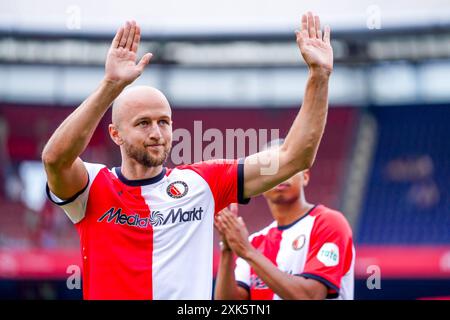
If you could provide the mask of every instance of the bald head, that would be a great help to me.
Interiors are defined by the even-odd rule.
[[[134,86],[123,91],[116,99],[113,104],[112,113],[112,123],[118,127],[122,121],[130,120],[141,112],[144,112],[154,110],[159,113],[161,112],[166,113],[171,117],[171,110],[169,102],[163,93],[157,89],[149,86]]]

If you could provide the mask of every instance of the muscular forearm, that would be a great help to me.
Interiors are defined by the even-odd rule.
[[[234,259],[233,254],[231,250],[226,250],[221,253],[218,271],[217,273],[215,289],[215,300],[239,300],[238,289],[235,279],[234,271]]]
[[[43,160],[46,165],[63,168],[69,167],[86,148],[99,122],[111,104],[123,89],[123,85],[114,83],[106,80],[103,80],[98,88],[60,125],[51,137],[44,149],[42,156]]]
[[[250,155],[245,161],[245,170],[244,197],[250,197],[266,191],[312,165],[321,139],[324,131],[326,120],[328,105],[328,84],[330,72],[318,71],[310,71],[303,104],[300,111],[295,119],[283,144],[279,150],[279,154],[266,151],[259,154]],[[264,160],[269,166],[259,164],[263,162],[258,158],[261,154],[269,157],[271,161]]]
[[[306,87],[303,104],[280,150],[286,163],[281,163],[281,166],[285,165],[291,168],[292,172],[297,172],[309,168],[313,163],[325,128],[328,105],[328,84],[331,71],[318,69],[311,69],[309,75]]]
[[[298,299],[307,300],[324,298],[320,291],[312,289],[305,283],[309,280],[288,274],[278,269],[270,260],[257,250],[253,250],[246,256],[246,260],[256,273],[274,293],[283,299]]]

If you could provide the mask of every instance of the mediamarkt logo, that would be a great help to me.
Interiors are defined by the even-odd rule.
[[[123,225],[127,224],[127,225],[136,227],[145,228],[149,225],[156,226],[193,221],[201,221],[203,210],[201,206],[198,210],[195,206],[192,210],[185,211],[181,208],[175,209],[171,209],[168,215],[164,219],[164,215],[159,211],[152,211],[150,217],[141,218],[139,214],[130,214],[122,213],[122,208],[115,209],[113,206],[99,218],[97,222],[101,222],[106,219],[107,224],[113,222],[113,223]]]

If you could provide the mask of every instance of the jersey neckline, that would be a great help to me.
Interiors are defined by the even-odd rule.
[[[287,225],[280,225],[282,226],[277,225],[277,229],[280,230],[284,230],[288,229],[310,214],[318,205],[316,204],[310,209],[302,216],[293,222]]]
[[[121,182],[129,186],[142,186],[156,183],[163,179],[166,173],[166,167],[163,167],[162,171],[157,175],[153,177],[144,179],[132,180],[130,180],[123,176],[120,167],[115,167],[114,169],[117,176]]]

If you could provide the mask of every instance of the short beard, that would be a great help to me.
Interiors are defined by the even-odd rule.
[[[146,167],[157,167],[163,164],[167,159],[169,154],[170,148],[166,148],[166,146],[164,146],[163,154],[158,157],[153,157],[146,152],[146,150],[139,149],[132,145],[124,143],[124,149],[128,157],[132,158],[140,164]]]

